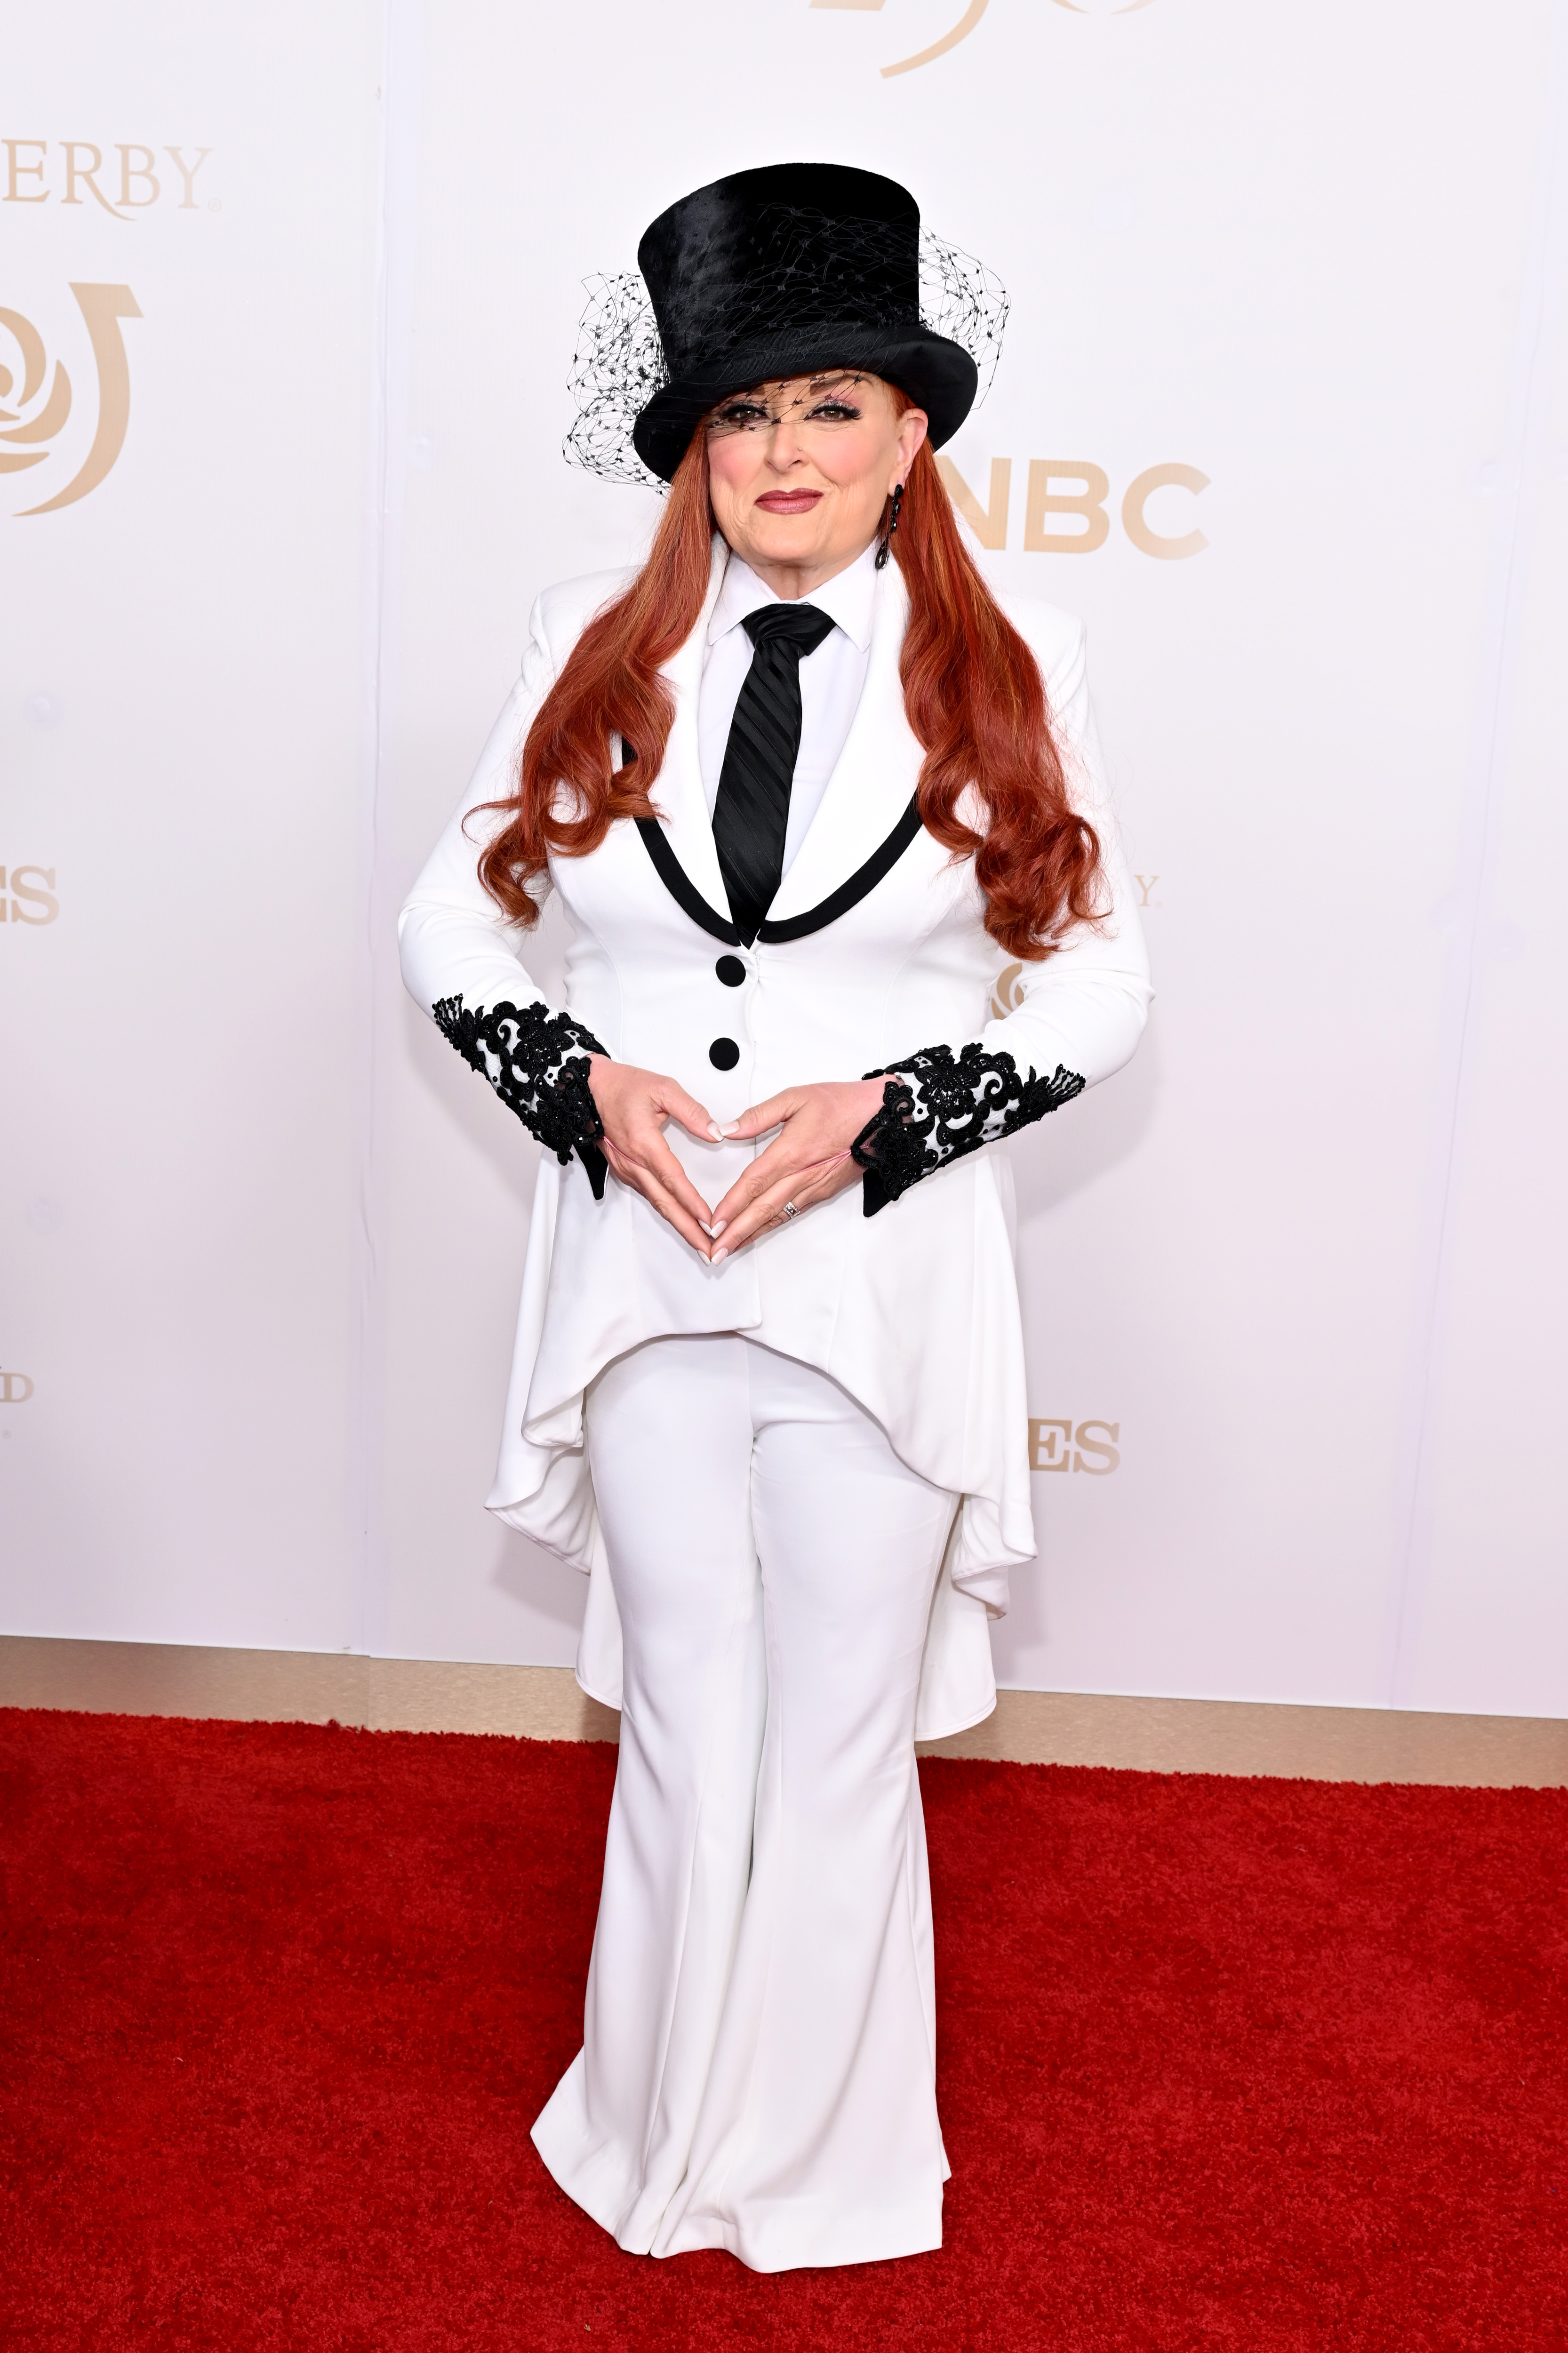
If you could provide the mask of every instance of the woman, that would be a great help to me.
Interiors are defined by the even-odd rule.
[[[530,1239],[516,1363],[492,1510],[591,1575],[578,1679],[623,1718],[582,2050],[533,2128],[555,2179],[628,2250],[661,2254],[721,2245],[758,2270],[883,2259],[938,2246],[945,2162],[934,2101],[932,1933],[913,1741],[975,1723],[994,1704],[986,1625],[1005,1606],[1008,1569],[1033,1557],[1023,1356],[1001,1139],[1117,1069],[1134,1050],[1149,997],[1145,965],[1089,726],[1080,628],[1049,607],[999,609],[964,551],[931,455],[974,398],[973,357],[919,317],[919,212],[894,183],[841,167],[786,165],[720,181],[663,214],[640,246],[667,373],[635,420],[637,451],[673,488],[646,564],[634,576],[573,581],[539,599],[520,683],[402,919],[404,972],[413,993],[546,1147]],[[551,1009],[522,969],[527,933],[548,889],[563,901],[568,934],[564,1010]],[[1023,965],[1017,1009],[987,1021],[989,988],[1004,958]]]

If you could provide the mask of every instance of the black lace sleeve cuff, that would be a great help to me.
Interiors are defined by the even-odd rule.
[[[952,1161],[1037,1122],[1084,1091],[1085,1079],[1058,1065],[1052,1077],[1020,1076],[1013,1058],[1005,1051],[988,1052],[975,1040],[955,1055],[947,1045],[924,1050],[865,1077],[886,1077],[882,1107],[854,1141],[850,1155],[864,1171],[863,1213],[869,1218],[920,1180]]]
[[[533,1136],[564,1166],[575,1151],[585,1167],[596,1199],[603,1198],[607,1166],[598,1146],[605,1132],[590,1092],[588,1056],[606,1050],[584,1027],[536,1002],[520,1009],[510,1001],[469,1010],[459,995],[436,1003],[432,1009],[437,1026],[466,1061],[485,1078]]]

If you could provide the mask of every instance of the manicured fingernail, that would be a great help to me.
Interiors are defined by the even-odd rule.
[[[737,1120],[721,1127],[720,1131],[721,1138],[727,1138],[734,1134],[738,1130],[742,1123]]]
[[[715,1222],[709,1229],[711,1235],[715,1239],[725,1230],[728,1221],[721,1219]]]
[[[724,1141],[724,1133],[717,1124],[710,1123],[708,1133],[716,1141]]]
[[[713,1253],[710,1263],[717,1265],[724,1261],[730,1253],[721,1247]]]
[[[711,1237],[715,1235],[717,1229],[707,1224],[703,1221],[698,1220],[700,1229]]]

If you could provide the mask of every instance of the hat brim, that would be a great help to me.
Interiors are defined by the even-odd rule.
[[[842,368],[860,369],[895,385],[929,416],[929,441],[938,448],[958,430],[973,406],[978,389],[978,372],[973,357],[963,346],[917,324],[886,329],[846,323],[830,324],[755,341],[729,353],[711,374],[673,381],[659,389],[638,414],[633,430],[633,443],[641,460],[664,481],[671,481],[700,421],[717,403],[764,382]]]

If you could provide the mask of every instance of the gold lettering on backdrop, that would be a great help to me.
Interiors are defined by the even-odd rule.
[[[1084,1472],[1096,1476],[1109,1475],[1120,1466],[1121,1455],[1118,1446],[1108,1441],[1120,1440],[1120,1424],[1096,1419],[1080,1423],[1074,1433],[1077,1447],[1082,1451],[1073,1454],[1072,1468],[1075,1472]],[[1083,1458],[1088,1453],[1105,1457],[1101,1462],[1089,1461]],[[1104,1440],[1091,1437],[1090,1433],[1097,1430],[1105,1432]]]
[[[1146,501],[1160,487],[1177,487],[1197,495],[1209,486],[1209,479],[1195,468],[1181,464],[1166,464],[1152,467],[1135,478],[1124,496],[1121,512],[1123,526],[1131,542],[1146,554],[1167,560],[1180,560],[1195,555],[1209,544],[1205,533],[1197,528],[1177,538],[1154,533],[1143,517]]]
[[[1090,460],[1029,460],[1024,536],[1025,551],[1084,554],[1100,547],[1109,534],[1110,519],[1103,504],[1110,488],[1108,474]],[[1047,515],[1075,514],[1086,518],[1087,529],[1068,533],[1047,533],[1044,526]],[[1050,484],[1057,480],[1081,481],[1083,490],[1071,495],[1051,491]]]
[[[1071,1420],[1032,1419],[1028,1422],[1030,1467],[1032,1471],[1066,1472],[1069,1467],[1069,1455],[1073,1429]]]
[[[1157,873],[1148,875],[1135,874],[1133,878],[1140,887],[1141,894],[1141,906],[1146,908],[1151,905],[1150,892],[1160,877]]]
[[[1000,551],[1005,549],[1009,517],[1011,459],[992,459],[990,466],[989,504],[984,508],[950,458],[939,455],[936,464],[952,503],[984,549]]]
[[[209,147],[197,150],[195,160],[189,167],[185,164],[181,148],[168,147],[164,151],[174,161],[181,174],[184,185],[184,194],[178,209],[196,209],[194,189],[195,177],[202,165],[213,152]]]
[[[1031,1471],[1046,1472],[1085,1472],[1093,1476],[1106,1476],[1119,1469],[1121,1458],[1119,1445],[1121,1423],[1092,1418],[1074,1425],[1070,1419],[1030,1419],[1028,1425],[1028,1452]]]
[[[66,204],[80,204],[81,198],[75,193],[79,182],[87,186],[100,206],[117,219],[121,216],[98,186],[95,174],[101,167],[101,153],[91,142],[61,142],[66,157],[67,192],[62,201]],[[92,160],[90,167],[83,168],[75,160],[79,153],[90,153]]]
[[[40,203],[47,201],[48,190],[43,185],[37,191],[21,192],[17,185],[19,176],[35,176],[42,183],[45,166],[42,159],[47,152],[47,142],[39,140],[21,140],[6,139],[4,142],[7,153],[8,182],[5,202]],[[37,163],[23,164],[18,161],[18,149],[36,148],[40,159]]]
[[[104,170],[102,148],[88,141],[58,141],[66,161],[66,185],[59,202],[81,206],[84,188],[101,207],[119,219],[158,204],[166,192],[156,165],[157,152],[150,142],[112,142],[119,162],[119,197],[116,205],[100,185],[98,174]],[[55,193],[46,181],[46,160],[49,142],[42,139],[4,138],[6,170],[4,203],[43,204]],[[199,209],[195,193],[196,176],[214,150],[200,146],[188,164],[182,147],[163,148],[180,174],[183,192],[175,209]],[[212,199],[208,209],[216,209],[217,199]]]
[[[1089,460],[1029,460],[1023,546],[1027,553],[1076,554],[1092,553],[1105,543],[1110,526],[1105,505],[1110,484],[1105,470]],[[1135,478],[1121,501],[1121,519],[1128,537],[1141,552],[1163,560],[1179,560],[1196,554],[1210,543],[1200,530],[1174,537],[1154,532],[1144,516],[1147,501],[1159,488],[1176,487],[1198,495],[1210,480],[1196,468],[1172,461],[1150,468]],[[1005,551],[1009,532],[1011,459],[992,459],[989,503],[984,507],[950,459],[942,455],[936,462],[953,507],[985,549]],[[1087,528],[1070,533],[1047,532],[1046,518],[1057,514],[1082,516]],[[1052,488],[1053,483],[1080,483],[1082,488],[1070,493]]]
[[[161,185],[153,172],[154,152],[151,147],[135,142],[116,144],[121,160],[120,206],[131,209],[142,208],[157,201],[161,193]],[[132,198],[130,188],[132,180],[143,181],[150,186],[151,194],[143,197]],[[141,164],[133,167],[130,160],[132,152],[143,159]]]
[[[58,900],[55,895],[56,870],[34,865],[26,865],[11,869],[10,886],[13,898],[9,919],[36,927],[53,923],[59,914]],[[31,877],[47,885],[46,890],[37,888],[23,877]],[[33,905],[45,910],[40,914],[26,912]],[[4,870],[0,870],[0,889],[5,889]]]
[[[17,1372],[0,1372],[0,1401],[7,1404],[26,1402],[34,1394],[34,1382],[30,1377]]]

